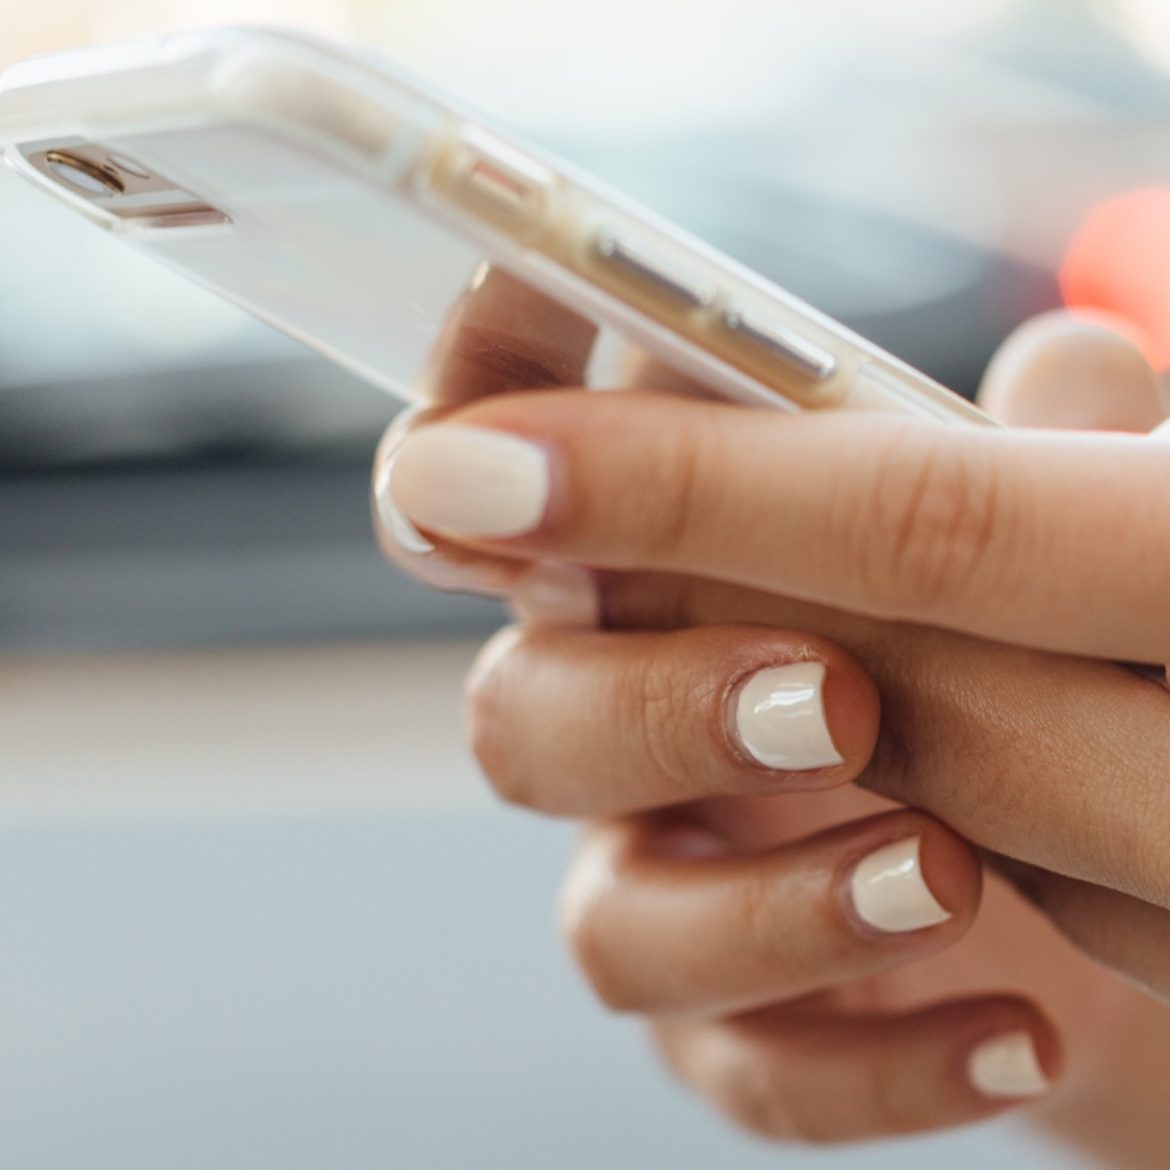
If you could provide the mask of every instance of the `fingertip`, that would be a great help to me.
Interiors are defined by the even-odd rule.
[[[737,1123],[760,1136],[825,1144],[908,1136],[988,1120],[1034,1102],[1053,1088],[1061,1073],[1059,1042],[1045,1018],[1027,1001],[1008,997],[985,997],[940,1003],[904,1014],[805,1013],[799,1005],[783,1005],[713,1023],[689,1021],[656,1028],[656,1038],[673,1069]]]
[[[842,890],[857,929],[867,935],[878,937],[937,934],[934,944],[950,945],[966,932],[976,917],[982,893],[982,866],[970,846],[940,823],[922,813],[898,812],[878,816],[857,826]]]
[[[961,1076],[978,1098],[1004,1108],[1028,1104],[1049,1095],[1063,1076],[1065,1060],[1063,1046],[1055,1027],[1039,1009],[1029,1001],[1011,997],[983,1004],[979,1013],[961,1030],[958,1058]]]
[[[822,649],[826,667],[823,695],[823,706],[830,735],[850,773],[842,782],[855,777],[868,765],[876,747],[880,726],[880,695],[876,684],[864,667],[851,655],[834,645],[827,642]]]
[[[467,674],[465,682],[465,692],[473,698],[483,692],[489,679],[499,670],[512,653],[525,638],[526,631],[522,625],[513,624],[504,627],[491,636],[478,652]]]
[[[786,789],[824,789],[846,784],[860,774],[870,760],[878,735],[879,703],[876,686],[858,662],[837,645],[803,633],[746,627],[735,630],[726,628],[699,635],[711,644],[708,655],[714,664],[729,657],[738,643],[744,666],[730,674],[725,703],[725,722],[732,740],[732,753],[771,773],[769,789],[782,777]]]
[[[984,1096],[996,1100],[1023,1100],[1045,1095],[1050,1091],[1051,1082],[1039,1059],[1036,1042],[1028,1030],[1022,1029],[1011,1032],[994,1035],[980,1042],[968,1056],[967,1067],[968,1076],[974,1088]]]
[[[379,460],[376,465],[373,486],[373,504],[379,539],[389,541],[392,548],[410,556],[428,556],[436,551],[436,547],[410,520],[396,504],[389,487],[395,456],[393,452],[387,457]]]
[[[981,406],[996,418],[1012,426],[1083,430],[1146,432],[1163,419],[1160,382],[1131,326],[1107,315],[1058,311],[1040,316],[1024,324],[1005,341],[989,365],[977,398]]]
[[[983,866],[973,847],[965,840],[941,823],[928,817],[922,817],[920,856],[925,878],[934,895],[953,920],[959,923],[964,930],[973,921],[981,903],[983,883]]]
[[[526,571],[525,562],[509,558],[496,558],[483,551],[466,549],[425,531],[412,521],[395,500],[390,486],[396,462],[406,442],[422,428],[439,420],[443,413],[435,408],[416,405],[401,411],[382,435],[373,462],[369,501],[371,522],[376,544],[386,559],[420,582],[438,590],[503,600]]]

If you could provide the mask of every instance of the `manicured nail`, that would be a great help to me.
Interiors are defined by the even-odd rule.
[[[769,768],[791,771],[809,770],[838,765],[844,762],[831,739],[824,712],[823,701],[824,665],[818,662],[801,662],[761,671],[750,678],[740,691],[735,708],[735,726],[741,744],[752,757]]]
[[[396,543],[407,552],[417,555],[429,555],[435,551],[435,547],[410,521],[395,504],[389,490],[391,470],[397,457],[395,455],[380,468],[375,483],[375,501],[378,515],[385,529]]]
[[[978,1045],[972,1052],[968,1061],[968,1074],[971,1082],[977,1090],[986,1096],[999,1099],[1033,1097],[1046,1093],[1051,1086],[1040,1065],[1032,1038],[1027,1031],[1018,1031],[991,1038]]]
[[[854,870],[850,885],[851,899],[856,912],[865,923],[884,933],[905,933],[924,929],[946,921],[952,916],[934,897],[923,875],[920,857],[920,838],[916,837],[890,844],[865,857]]]
[[[600,623],[600,601],[593,576],[589,571],[573,565],[545,562],[532,566],[517,578],[511,589],[509,600],[511,610],[516,619],[529,624],[596,626]]]
[[[452,424],[440,424],[410,434],[396,454],[389,469],[387,491],[394,505],[414,524],[438,532],[467,537],[506,538],[528,532],[540,523],[549,497],[550,475],[547,457],[541,447],[500,431]]]

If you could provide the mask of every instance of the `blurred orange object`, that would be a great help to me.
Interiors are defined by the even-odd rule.
[[[1061,269],[1061,289],[1069,308],[1104,311],[1131,324],[1152,363],[1159,369],[1170,369],[1170,189],[1150,187],[1129,192],[1095,205],[1076,233]]]

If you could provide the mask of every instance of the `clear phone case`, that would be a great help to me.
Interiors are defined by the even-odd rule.
[[[16,65],[0,78],[0,141],[8,164],[130,245],[221,294],[405,400],[442,395],[434,375],[436,346],[462,347],[461,358],[498,373],[501,385],[526,362],[525,376],[607,387],[649,377],[737,400],[792,409],[842,407],[907,413],[950,423],[988,423],[972,405],[704,244],[373,57],[288,33],[263,30],[221,30],[66,53]],[[490,301],[454,337],[449,322],[493,273]]]

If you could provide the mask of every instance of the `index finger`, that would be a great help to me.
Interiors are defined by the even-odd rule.
[[[1170,659],[1170,464],[1163,446],[1135,436],[952,429],[881,415],[834,412],[793,415],[635,392],[596,395],[564,393],[485,401],[408,441],[387,487],[401,508],[425,526],[505,555],[554,557],[601,567],[658,569],[719,578],[876,617],[939,626],[1023,645],[1107,658],[1154,662]]]

